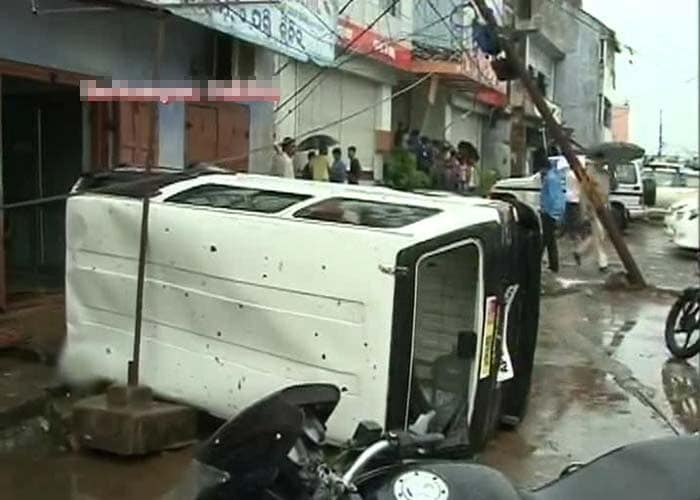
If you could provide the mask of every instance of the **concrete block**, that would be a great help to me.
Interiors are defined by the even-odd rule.
[[[112,385],[108,388],[106,394],[107,402],[109,406],[128,406],[143,407],[149,405],[153,400],[153,395],[151,389],[146,386]]]
[[[187,446],[196,440],[196,413],[194,409],[179,405],[151,400],[149,390],[130,388],[110,388],[107,394],[84,399],[75,405],[73,415],[73,432],[79,444],[84,447],[108,452],[124,456],[143,455],[159,451]]]

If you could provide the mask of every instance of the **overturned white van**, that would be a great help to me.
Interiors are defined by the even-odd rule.
[[[260,176],[202,173],[153,175],[124,183],[95,179],[100,193],[92,192],[89,182],[67,203],[67,337],[60,368],[67,379],[125,381],[132,352],[141,206],[140,196],[151,195],[143,310],[141,381],[162,397],[187,403],[221,417],[229,417],[266,394],[300,382],[329,382],[341,387],[345,395],[329,423],[328,437],[338,443],[350,438],[359,421],[368,419],[383,423],[388,428],[407,428],[421,416],[431,415],[430,429],[444,432],[478,449],[502,421],[514,424],[523,416],[528,396],[538,325],[540,273],[540,230],[537,215],[524,204],[469,198],[408,194],[384,188],[338,185]]]

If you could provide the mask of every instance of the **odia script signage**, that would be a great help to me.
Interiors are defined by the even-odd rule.
[[[240,2],[203,0],[146,0],[153,4],[160,5],[174,14],[213,29],[270,49],[301,61],[312,61],[320,65],[331,65],[335,57],[337,14],[337,0],[287,0],[267,2],[244,0]]]

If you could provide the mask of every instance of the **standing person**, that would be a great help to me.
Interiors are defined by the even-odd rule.
[[[328,157],[328,149],[326,146],[322,146],[319,150],[319,154],[313,158],[310,162],[312,177],[313,181],[323,181],[327,182],[329,178],[330,165]]]
[[[478,186],[478,173],[476,167],[477,162],[479,161],[480,157],[474,145],[467,141],[461,141],[458,145],[458,153],[460,158],[460,162],[466,166],[467,171],[464,179],[465,185],[464,184],[465,189],[471,192],[475,191]]]
[[[296,147],[295,142],[292,138],[286,137],[282,142],[278,148],[276,148],[276,153],[274,157],[271,171],[271,175],[276,176],[290,178],[294,178],[295,176],[293,159]]]
[[[356,156],[356,147],[351,145],[348,149],[348,157],[350,161],[350,170],[348,180],[349,184],[358,184],[361,176],[361,165],[359,161]]]
[[[312,180],[313,178],[311,163],[313,159],[316,155],[315,151],[310,151],[307,156],[307,162],[304,167],[302,171],[302,178],[305,180]]]
[[[559,263],[556,233],[556,227],[564,214],[566,199],[563,188],[563,179],[555,161],[550,162],[544,149],[540,148],[535,153],[533,160],[534,166],[539,170],[541,179],[540,210],[543,240],[542,251],[547,250],[549,269],[555,274],[559,272]]]
[[[407,148],[412,152],[417,155],[420,144],[420,131],[416,129],[412,129],[408,137],[407,144]]]
[[[447,189],[456,192],[460,190],[460,170],[461,164],[458,153],[455,149],[450,149],[449,154],[449,158],[447,164]]]
[[[345,183],[347,179],[347,167],[345,163],[342,159],[342,151],[339,147],[335,147],[332,152],[333,158],[333,163],[330,170],[330,182],[339,183]]]
[[[431,142],[429,138],[423,135],[420,139],[420,143],[417,150],[417,165],[418,169],[424,173],[429,176],[431,172],[433,161],[433,155]]]
[[[596,253],[598,266],[601,272],[607,271],[608,267],[608,258],[605,248],[605,242],[606,240],[605,231],[596,213],[595,209],[587,196],[583,196],[580,201],[581,216],[586,221],[586,225],[590,227],[588,234],[580,240],[575,249],[574,256],[577,264],[581,265],[581,257],[587,253],[588,250],[592,245]],[[594,163],[587,168],[589,175],[594,182],[602,199],[605,206],[609,208],[610,177],[602,164]]]

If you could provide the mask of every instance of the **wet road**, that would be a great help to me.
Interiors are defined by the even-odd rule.
[[[689,363],[670,362],[663,338],[665,316],[674,298],[669,295],[652,292],[628,294],[605,292],[597,290],[544,299],[536,368],[530,410],[517,432],[501,433],[484,454],[483,461],[500,469],[522,486],[533,487],[552,479],[569,463],[589,460],[615,447],[637,440],[672,435],[675,429],[683,434],[700,430],[700,370],[697,359]]]
[[[564,467],[572,462],[588,460],[617,446],[637,440],[673,434],[673,428],[682,433],[700,430],[700,369],[697,358],[689,364],[670,362],[662,337],[665,318],[674,297],[660,292],[617,293],[585,288],[579,293],[543,298],[540,331],[532,396],[528,415],[516,432],[501,432],[480,459],[503,471],[521,486],[533,487],[556,477]],[[147,460],[121,460],[94,454],[66,454],[50,457],[0,456],[0,498],[19,500],[116,500],[157,498],[169,491],[187,466],[191,450],[160,454]],[[668,252],[664,241],[649,227],[629,238],[649,281],[657,285],[678,288],[697,282],[693,260]],[[566,276],[601,279],[594,263],[585,263],[582,269],[575,268],[564,256]]]

